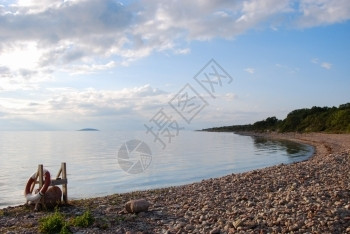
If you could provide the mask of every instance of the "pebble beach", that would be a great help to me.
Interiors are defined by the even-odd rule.
[[[231,174],[223,177],[209,179],[187,185],[112,195],[88,199],[69,201],[69,205],[61,205],[58,209],[67,221],[89,210],[94,218],[93,224],[84,228],[71,225],[68,230],[73,233],[350,233],[350,134],[324,134],[318,133],[302,134],[290,133],[286,134],[271,133],[267,134],[253,134],[262,137],[291,140],[315,146],[315,154],[309,160],[287,165],[283,164],[238,174]],[[40,219],[53,213],[53,209],[35,212],[33,207],[28,205],[0,209],[0,233],[38,233]],[[151,204],[148,211],[130,215],[124,208],[126,202],[133,199],[145,199]]]

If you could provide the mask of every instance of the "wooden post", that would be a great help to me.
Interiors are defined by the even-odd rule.
[[[39,181],[39,189],[41,189],[43,185],[43,165],[41,164],[40,163],[38,167]]]
[[[63,200],[66,205],[68,201],[67,188],[67,184],[68,182],[62,185],[63,192],[62,190],[63,194]],[[62,163],[61,164],[61,169],[62,175],[62,179],[66,180],[67,179],[66,168],[66,163],[64,162]]]
[[[62,164],[61,167],[58,172],[56,178],[57,180],[59,178],[62,172]]]
[[[41,164],[40,163],[38,167],[39,183],[39,191],[42,188],[43,184],[43,165]],[[43,200],[43,196],[35,205],[35,209],[36,211],[39,210],[39,204],[45,205]]]

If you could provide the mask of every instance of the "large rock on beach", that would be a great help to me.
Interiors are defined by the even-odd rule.
[[[136,200],[131,200],[126,203],[125,206],[126,211],[130,213],[137,213],[144,212],[148,211],[150,204],[147,200],[143,199],[140,199]]]

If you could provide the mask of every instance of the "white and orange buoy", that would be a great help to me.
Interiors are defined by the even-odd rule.
[[[40,200],[40,199],[46,192],[51,183],[51,178],[49,170],[43,169],[44,179],[44,184],[43,186],[38,193],[34,194],[30,191],[33,183],[35,183],[37,176],[37,172],[33,173],[31,177],[29,179],[26,185],[24,194],[27,201],[36,202]]]

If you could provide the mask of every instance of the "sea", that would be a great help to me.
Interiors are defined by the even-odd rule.
[[[292,142],[267,139],[259,137],[244,136],[225,132],[182,131],[177,135],[163,139],[143,131],[29,131],[23,132],[16,131],[0,132],[0,208],[25,204],[24,190],[29,177],[36,172],[39,164],[51,172],[52,179],[56,177],[62,162],[66,162],[68,183],[68,199],[74,199],[87,198],[127,192],[181,185],[235,173],[239,173],[281,164],[287,164],[308,159],[313,153],[315,149],[311,146]]]

